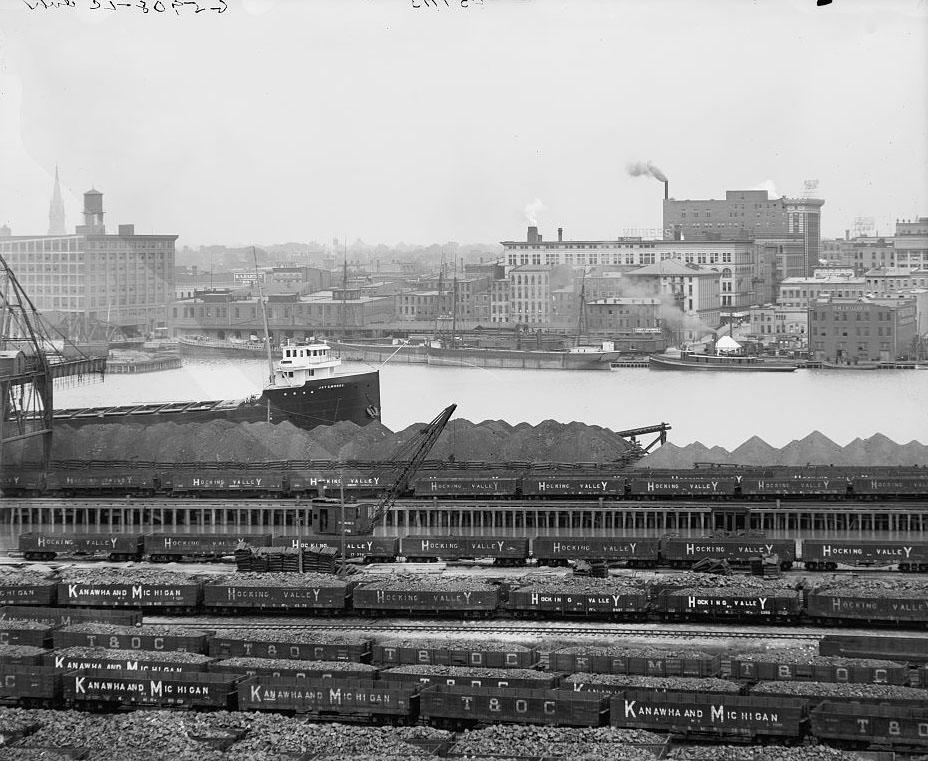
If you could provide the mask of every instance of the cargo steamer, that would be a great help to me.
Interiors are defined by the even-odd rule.
[[[57,424],[77,425],[107,423],[208,422],[217,418],[237,422],[287,422],[304,429],[346,421],[363,425],[380,418],[380,388],[378,371],[348,372],[341,369],[341,360],[331,355],[329,346],[324,342],[313,341],[302,344],[287,344],[282,347],[280,359],[270,365],[269,380],[262,393],[245,399],[135,404],[106,407],[55,410],[54,419]]]
[[[704,354],[681,350],[678,354],[657,354],[649,356],[649,368],[656,370],[711,371],[734,371],[738,372],[753,371],[780,372],[794,372],[797,368],[796,364],[770,362],[755,356],[728,354]]]

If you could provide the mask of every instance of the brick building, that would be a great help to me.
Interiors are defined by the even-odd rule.
[[[808,198],[769,198],[766,190],[726,191],[725,199],[678,200],[666,198],[663,203],[663,225],[666,237],[678,240],[766,242],[775,249],[780,277],[804,276],[809,274],[821,256],[821,237],[820,222],[823,200]]]
[[[875,363],[909,359],[914,358],[916,331],[916,307],[913,299],[835,299],[814,304],[809,312],[811,349],[814,359],[841,364]]]
[[[127,335],[145,335],[166,324],[168,306],[174,297],[175,245],[177,235],[137,235],[132,224],[119,225],[117,233],[108,233],[104,224],[102,193],[93,189],[84,194],[84,224],[76,226],[74,234],[38,236],[0,235],[0,251],[39,311],[55,326],[72,340],[107,337],[115,328]]]

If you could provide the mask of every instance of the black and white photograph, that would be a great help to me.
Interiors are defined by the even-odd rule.
[[[928,62],[928,1],[896,0],[0,0],[0,761],[436,761],[440,758],[507,761],[914,761],[928,755]]]

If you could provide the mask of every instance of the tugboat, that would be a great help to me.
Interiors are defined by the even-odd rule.
[[[793,372],[798,368],[795,363],[771,362],[759,357],[744,354],[740,345],[729,336],[725,336],[715,344],[715,351],[711,353],[699,353],[687,350],[669,350],[663,354],[654,354],[649,356],[649,368],[657,370],[712,371],[754,371]]]

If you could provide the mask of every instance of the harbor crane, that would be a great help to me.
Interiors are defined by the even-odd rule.
[[[43,469],[47,468],[51,453],[54,409],[53,394],[55,381],[67,378],[81,383],[98,375],[102,380],[106,367],[106,356],[91,356],[69,342],[42,317],[4,258],[0,255],[0,473],[11,460],[10,444],[20,443],[24,457],[40,460]],[[29,450],[30,441],[40,441],[40,452]]]
[[[377,504],[361,504],[346,506],[338,500],[313,501],[313,531],[320,534],[345,534],[370,535],[383,520],[401,494],[405,492],[449,421],[458,405],[451,404],[419,431],[394,454],[393,461],[401,465],[399,471]]]

